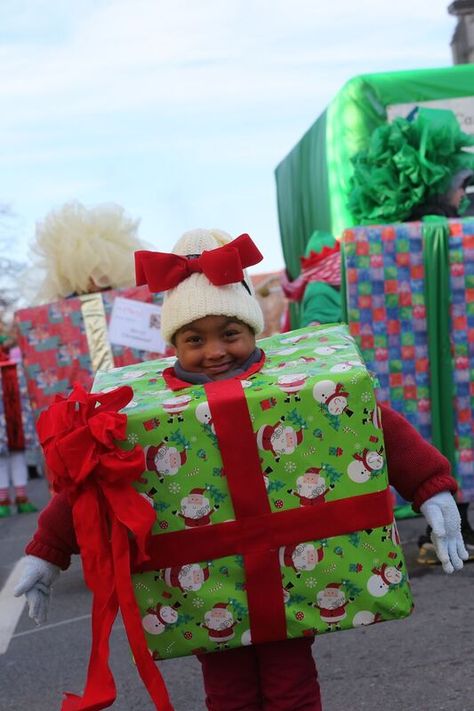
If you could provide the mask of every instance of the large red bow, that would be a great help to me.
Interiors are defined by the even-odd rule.
[[[146,558],[146,541],[155,521],[154,509],[130,484],[143,473],[145,467],[143,450],[138,445],[129,450],[121,449],[116,442],[125,440],[127,417],[119,412],[131,399],[133,392],[128,385],[107,393],[88,394],[80,385],[76,385],[69,397],[57,396],[54,402],[38,419],[37,429],[54,489],[67,492],[71,503],[76,536],[81,552],[85,581],[93,593],[92,624],[92,646],[86,686],[83,697],[67,694],[60,711],[97,711],[109,707],[116,698],[115,683],[108,664],[110,632],[120,606],[127,634],[139,672],[155,705],[161,711],[172,711],[166,688],[147,648],[130,576],[129,533],[133,534],[142,560]]]
[[[194,273],[203,273],[211,283],[217,286],[239,282],[244,279],[243,269],[258,263],[264,258],[248,234],[242,234],[231,242],[215,249],[202,252],[198,257],[192,258],[170,253],[155,252],[142,250],[135,252],[135,261],[136,281],[137,285],[147,284],[151,292],[159,292],[168,290],[175,287],[182,281]]]

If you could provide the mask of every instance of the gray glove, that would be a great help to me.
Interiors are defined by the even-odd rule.
[[[38,625],[44,623],[47,618],[51,591],[53,583],[59,575],[60,569],[59,567],[38,557],[29,555],[24,558],[24,565],[22,575],[19,582],[14,590],[15,597],[19,597],[24,594],[28,603],[29,615]]]
[[[465,547],[461,532],[461,524],[459,512],[453,497],[448,491],[437,494],[427,500],[419,507],[432,531],[431,539],[438,557],[445,573],[450,573],[463,568],[463,561],[468,559],[469,555]]]

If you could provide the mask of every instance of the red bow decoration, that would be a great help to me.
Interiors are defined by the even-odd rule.
[[[161,711],[172,711],[166,688],[147,648],[130,575],[129,533],[133,534],[142,560],[146,559],[146,541],[155,521],[154,508],[130,485],[143,474],[145,467],[143,450],[138,445],[129,450],[121,449],[116,442],[125,440],[127,417],[119,412],[132,398],[134,392],[128,385],[106,393],[89,394],[77,383],[68,398],[57,396],[54,402],[38,419],[37,429],[55,491],[66,491],[71,504],[76,535],[81,552],[85,580],[93,595],[92,624],[92,647],[85,691],[82,697],[67,693],[60,711],[97,711],[109,707],[116,698],[116,687],[108,664],[110,632],[120,606],[124,623],[138,670],[157,709]]]
[[[138,286],[147,284],[151,292],[162,292],[175,287],[182,281],[195,273],[203,273],[213,285],[218,286],[242,281],[244,277],[243,269],[258,263],[264,258],[248,234],[242,234],[231,242],[212,250],[203,251],[197,258],[189,258],[185,256],[169,253],[155,252],[142,250],[135,252],[135,260],[136,282]]]

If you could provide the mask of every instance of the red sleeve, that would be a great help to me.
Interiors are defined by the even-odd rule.
[[[412,502],[413,509],[418,512],[421,504],[429,498],[443,491],[449,491],[454,494],[458,487],[455,479],[451,476],[449,461],[433,446],[424,440],[414,427],[401,415],[386,405],[380,405],[386,453],[389,483],[393,485],[403,498]]]
[[[53,496],[48,505],[39,516],[37,529],[31,541],[26,545],[25,552],[29,555],[34,555],[58,566],[63,570],[69,567],[71,555],[79,553],[73,522],[72,511],[65,492]]]

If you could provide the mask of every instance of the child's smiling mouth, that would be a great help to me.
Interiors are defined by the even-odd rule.
[[[207,366],[206,370],[212,374],[218,374],[226,372],[232,368],[235,362],[231,361],[227,361],[227,362],[215,364],[213,365]]]

